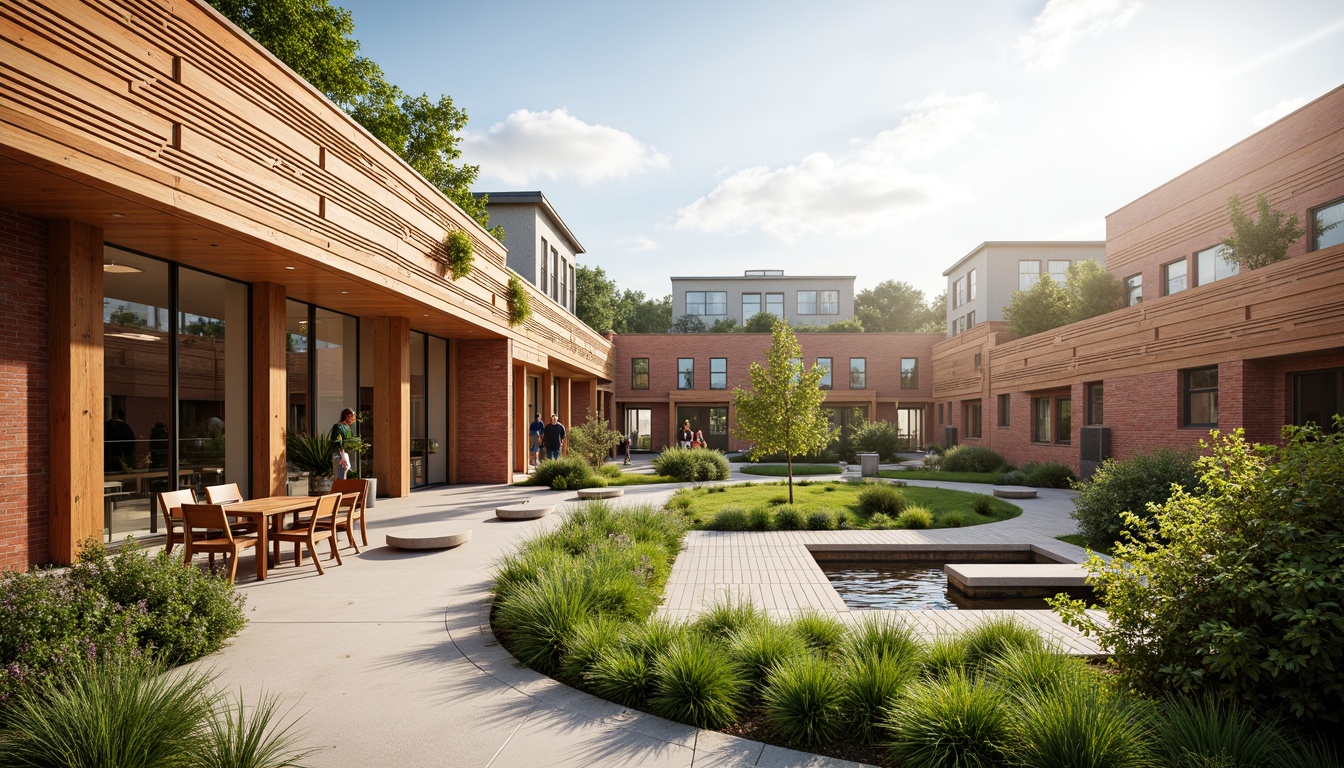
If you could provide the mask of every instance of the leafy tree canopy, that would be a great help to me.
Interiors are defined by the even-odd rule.
[[[682,334],[699,333],[703,333],[707,331],[707,327],[699,315],[683,314],[674,320],[668,330],[669,333],[678,333]]]
[[[1101,315],[1121,308],[1124,297],[1124,287],[1120,280],[1107,271],[1097,262],[1090,260],[1082,260],[1070,266],[1066,274],[1065,289],[1068,294],[1070,303],[1071,321],[1078,321]]]
[[[734,389],[733,398],[737,419],[733,437],[752,443],[751,455],[757,456],[784,452],[788,462],[789,502],[793,502],[792,457],[821,451],[838,435],[838,428],[832,428],[823,405],[825,394],[819,387],[824,372],[816,363],[809,369],[803,364],[800,344],[786,322],[777,319],[772,329],[772,342],[767,354],[767,365],[753,362],[748,369],[752,390]]]
[[[1041,276],[1037,283],[1028,290],[1015,292],[1004,314],[1012,334],[1020,338],[1049,330],[1068,323],[1072,315],[1069,296],[1064,287],[1055,283],[1047,273]]]
[[[917,332],[928,329],[940,330],[945,323],[944,310],[927,301],[923,292],[902,281],[887,280],[870,289],[859,291],[855,297],[855,314],[866,332]]]
[[[454,163],[460,156],[460,133],[468,118],[446,95],[434,100],[426,94],[412,96],[386,81],[380,66],[358,53],[361,44],[353,37],[354,25],[350,11],[330,5],[329,0],[209,0],[218,11],[339,106],[484,227],[490,226],[485,197],[475,198],[470,192],[480,167]],[[502,226],[490,230],[497,239],[503,236]]]
[[[643,292],[626,289],[621,295],[615,306],[614,329],[617,333],[667,333],[671,324],[672,307],[671,294],[659,299],[649,299]]]
[[[741,331],[738,321],[735,317],[727,317],[716,321],[707,331],[711,333],[733,333]]]
[[[1256,206],[1259,220],[1252,220],[1243,209],[1243,205],[1238,196],[1233,196],[1228,202],[1229,215],[1234,233],[1222,241],[1219,253],[1227,262],[1237,264],[1240,268],[1251,270],[1287,259],[1287,250],[1306,232],[1298,224],[1297,215],[1286,216],[1284,212],[1271,208],[1268,198],[1262,193],[1257,195]]]
[[[775,315],[769,312],[761,311],[747,319],[743,325],[742,330],[747,333],[771,333],[775,324],[778,319]]]
[[[576,316],[594,330],[601,331],[613,329],[619,294],[615,281],[607,278],[605,271],[600,267],[588,267],[580,265],[575,268],[576,291],[575,296]]]

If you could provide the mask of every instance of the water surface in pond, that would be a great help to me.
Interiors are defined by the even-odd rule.
[[[1040,598],[971,598],[949,588],[942,561],[904,561],[873,562],[837,561],[818,563],[847,606],[852,610],[980,610],[999,609],[1022,610],[1046,610],[1050,607]]]

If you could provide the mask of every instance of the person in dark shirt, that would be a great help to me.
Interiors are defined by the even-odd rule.
[[[545,426],[540,413],[535,413],[534,420],[530,425],[529,430],[531,462],[534,466],[539,460],[542,448],[542,437],[544,432]]]
[[[105,472],[124,472],[134,466],[134,452],[136,437],[134,431],[125,420],[125,413],[119,409],[111,420],[105,422]]]
[[[351,427],[357,420],[352,409],[346,408],[341,413],[340,420],[331,428],[330,437],[333,444],[332,453],[334,477],[338,479],[346,479],[351,466],[350,459],[346,443],[353,435]]]
[[[551,414],[549,423],[543,429],[543,443],[547,459],[559,459],[563,448],[566,435],[566,429],[559,421],[557,415]]]

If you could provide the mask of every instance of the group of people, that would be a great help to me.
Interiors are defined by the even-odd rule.
[[[678,431],[678,445],[682,448],[706,448],[706,444],[702,429],[692,429],[690,420],[685,420],[682,426]]]
[[[551,414],[548,423],[542,423],[541,413],[536,413],[534,419],[529,428],[529,433],[531,444],[531,460],[533,465],[540,461],[540,456],[544,451],[546,459],[558,459],[564,448],[567,434],[566,429],[555,414]]]

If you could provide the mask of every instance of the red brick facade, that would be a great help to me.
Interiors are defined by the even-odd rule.
[[[0,207],[0,291],[0,445],[5,446],[5,459],[0,464],[0,570],[21,568],[49,561],[48,536],[49,479],[48,400],[48,284],[47,227],[44,221]]]
[[[512,478],[510,457],[512,449],[511,431],[512,389],[510,342],[506,339],[492,340],[453,340],[456,363],[455,382],[459,394],[456,400],[460,404],[458,414],[458,458],[456,483],[509,483]]]

